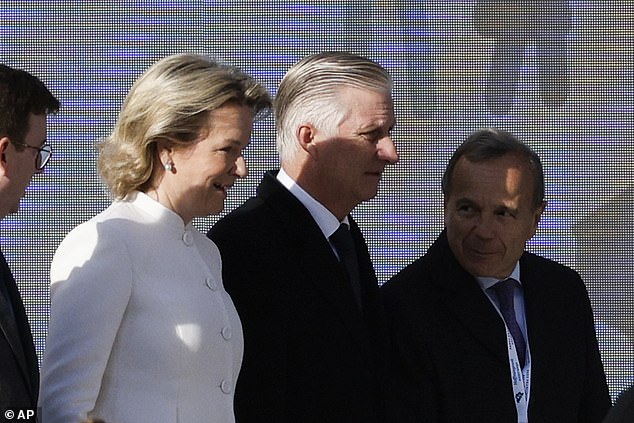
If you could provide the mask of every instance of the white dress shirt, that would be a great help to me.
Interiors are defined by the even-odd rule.
[[[324,235],[328,239],[339,227],[342,222],[349,226],[349,221],[347,216],[340,222],[333,213],[329,211],[326,207],[314,198],[300,186],[281,168],[277,176],[278,181],[285,187],[306,207]],[[336,250],[331,243],[331,247],[337,256]]]
[[[525,342],[528,355],[529,346],[526,323],[524,299],[522,291],[516,287],[514,290],[514,307],[516,316],[516,320],[522,332]],[[478,277],[477,280],[481,288],[498,311],[501,309],[497,298],[489,289],[500,280],[496,278],[486,277]],[[521,285],[519,261],[509,277],[515,280]]]

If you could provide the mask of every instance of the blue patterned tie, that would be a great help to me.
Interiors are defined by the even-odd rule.
[[[493,289],[497,295],[500,307],[500,311],[503,317],[507,327],[513,338],[519,361],[522,367],[525,365],[526,346],[525,341],[516,319],[514,304],[514,287],[518,284],[516,280],[509,278],[495,284],[491,289]]]

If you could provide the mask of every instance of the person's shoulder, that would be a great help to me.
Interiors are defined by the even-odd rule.
[[[127,230],[122,223],[125,222],[133,222],[130,219],[131,212],[129,203],[124,201],[114,201],[104,210],[100,212],[88,220],[79,224],[70,231],[63,240],[69,242],[75,240],[81,240],[90,239],[98,237],[101,241],[111,236],[125,238],[127,236],[120,236],[126,234]]]
[[[610,411],[603,422],[604,423],[625,423],[634,421],[634,386],[632,386],[622,393],[617,400],[614,406]]]
[[[588,295],[585,284],[578,272],[572,268],[566,265],[551,259],[531,253],[525,252],[520,260],[520,269],[522,281],[539,287],[539,290],[551,296],[573,299],[577,297],[582,298],[584,302]],[[526,275],[528,280],[524,281]]]
[[[119,223],[126,221],[118,213],[119,205],[115,202],[105,210],[97,215],[73,228],[64,238],[57,248],[52,259],[50,269],[51,283],[68,279],[80,266],[83,272],[94,272],[92,278],[96,279],[104,274],[102,267],[108,264],[117,263],[116,270],[125,269],[124,263],[130,263],[129,253],[131,249],[126,245],[132,240],[136,239],[125,226]]]
[[[422,294],[423,291],[427,291],[433,288],[432,280],[437,272],[439,266],[443,266],[449,253],[446,243],[446,237],[443,231],[440,235],[429,248],[425,254],[415,260],[400,271],[387,282],[383,284],[382,289],[387,296],[394,295],[399,295],[401,296],[416,293]]]
[[[425,300],[432,297],[434,286],[431,282],[431,277],[433,270],[429,259],[425,254],[408,265],[387,281],[381,287],[382,294],[387,303],[399,303],[416,299],[416,301]]]
[[[272,220],[276,214],[274,210],[273,204],[281,198],[286,199],[292,196],[275,178],[271,172],[265,174],[262,180],[258,186],[256,195],[249,198],[244,203],[228,213],[223,217],[209,230],[207,235],[212,238],[231,234],[232,232],[246,230],[250,231],[259,230],[266,230],[268,225],[266,223]]]
[[[568,279],[581,280],[581,279],[577,271],[570,267],[557,261],[529,252],[524,252],[520,260],[520,267],[529,267],[532,271],[536,271],[545,275],[562,277]]]
[[[410,286],[417,281],[425,278],[426,277],[429,263],[425,256],[423,255],[412,262],[398,272],[382,286],[384,290],[402,289]]]
[[[72,228],[64,238],[62,245],[67,243],[80,242],[84,241],[88,239],[95,238],[98,236],[98,228],[104,224],[107,220],[106,216],[112,212],[112,205],[98,214]]]
[[[257,197],[253,197],[218,220],[207,233],[207,236],[214,240],[228,236],[230,237],[238,233],[251,232],[262,227],[262,220],[265,220],[268,212],[263,201]]]

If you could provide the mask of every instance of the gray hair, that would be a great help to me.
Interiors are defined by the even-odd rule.
[[[450,196],[452,176],[458,161],[463,156],[471,162],[481,162],[501,157],[508,154],[516,154],[525,160],[533,176],[533,206],[538,207],[543,203],[545,194],[544,172],[540,158],[530,147],[521,141],[511,133],[497,128],[484,128],[471,133],[453,154],[442,177],[442,190],[445,200]]]
[[[343,52],[325,52],[306,57],[292,66],[283,79],[279,87],[275,101],[277,147],[282,163],[292,160],[300,148],[296,138],[296,129],[303,123],[310,123],[320,130],[333,135],[347,112],[338,105],[338,96],[344,86],[390,94],[392,89],[392,81],[387,71],[380,64],[361,56]]]

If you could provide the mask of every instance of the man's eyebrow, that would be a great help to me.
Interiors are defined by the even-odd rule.
[[[473,202],[474,201],[467,197],[461,197],[456,200],[456,203],[460,202],[464,202],[473,203]]]
[[[240,140],[233,138],[225,138],[224,141],[225,142],[239,146],[242,146],[243,144],[244,143]],[[250,138],[246,144],[247,145],[249,145],[251,142]]]

